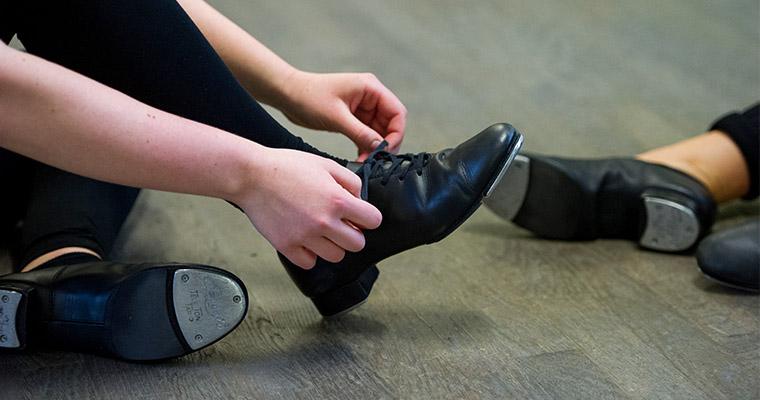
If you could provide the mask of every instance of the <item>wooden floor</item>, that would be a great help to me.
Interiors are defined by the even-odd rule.
[[[607,240],[585,243],[543,241],[482,209],[445,241],[399,254],[381,264],[381,275],[368,304],[341,320],[325,322],[288,279],[268,245],[239,212],[221,201],[146,191],[129,219],[114,257],[123,260],[169,260],[207,263],[231,269],[247,283],[253,305],[243,324],[221,343],[196,354],[168,363],[141,366],[82,354],[50,353],[0,356],[0,399],[372,399],[376,398],[523,399],[747,399],[760,397],[760,298],[719,287],[699,275],[694,258],[639,251],[633,243]],[[708,0],[634,1],[463,1],[213,0],[218,7],[298,67],[316,71],[373,71],[402,98],[409,110],[406,151],[432,151],[457,144],[493,122],[510,121],[526,134],[526,150],[574,156],[626,155],[700,133],[718,114],[750,104],[760,92],[758,1],[713,2]],[[319,147],[347,157],[353,153],[350,144],[336,135],[316,134],[293,128]],[[758,213],[757,203],[735,203],[723,208],[716,230]]]

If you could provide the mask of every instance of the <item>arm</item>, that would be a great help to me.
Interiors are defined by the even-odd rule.
[[[249,159],[263,156],[264,147],[219,130],[169,114],[139,102],[101,84],[34,56],[0,45],[0,142],[0,146],[59,168],[97,179],[127,185],[231,199],[241,190],[247,168],[257,168]]]
[[[357,198],[361,184],[359,177],[329,160],[306,153],[288,150],[270,149],[218,129],[163,112],[71,71],[0,44],[0,146],[65,170],[97,179],[127,185],[223,198],[240,206],[256,227],[276,248],[299,266],[311,267],[317,255],[329,260],[343,256],[345,250],[358,251],[365,245],[362,233],[353,227],[373,228],[379,225],[381,217],[378,210]],[[334,243],[332,247],[324,245],[325,238]]]
[[[388,140],[390,151],[398,151],[403,139],[406,119],[406,109],[396,96],[389,90],[372,74],[317,74],[301,71],[291,66],[238,26],[217,11],[203,0],[179,0],[179,2],[239,81],[256,99],[279,109],[292,121],[308,128],[340,132],[350,138],[358,146],[361,160],[383,140]]]

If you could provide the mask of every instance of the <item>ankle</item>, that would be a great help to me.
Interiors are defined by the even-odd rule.
[[[712,131],[670,145],[654,149],[637,155],[637,159],[647,162],[667,166],[685,173],[702,183],[709,190],[715,202],[720,203],[739,198],[745,195],[749,189],[749,173],[740,149],[726,134],[718,131]]]
[[[48,267],[61,264],[62,261],[87,261],[102,260],[102,257],[97,253],[90,249],[82,247],[65,247],[48,252],[34,259],[22,268],[21,272],[29,272],[35,269]]]
[[[714,177],[697,163],[692,160],[686,159],[666,159],[648,156],[646,153],[635,156],[636,159],[652,164],[662,165],[676,170],[688,175],[698,181],[708,189],[710,193],[714,195],[718,191],[717,188]]]

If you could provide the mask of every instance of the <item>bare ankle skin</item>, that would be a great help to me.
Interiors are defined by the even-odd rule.
[[[92,255],[102,260],[102,257],[94,251],[90,249],[81,247],[64,247],[44,254],[36,258],[26,265],[20,272],[28,272],[33,270],[39,266],[47,262],[56,258],[67,254],[78,253],[83,253]]]
[[[667,166],[685,173],[693,177],[705,185],[715,201],[720,203],[740,198],[748,192],[750,184],[749,172],[740,149],[735,144],[725,133],[717,131],[710,132],[639,154],[636,158],[643,161]]]

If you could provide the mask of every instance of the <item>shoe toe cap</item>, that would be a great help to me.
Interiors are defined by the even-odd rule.
[[[760,286],[760,251],[757,247],[757,239],[752,234],[758,234],[757,230],[741,233],[730,230],[711,235],[700,243],[696,254],[698,265],[702,272],[709,277],[730,285],[752,290],[758,290]]]
[[[506,160],[514,151],[519,141],[520,135],[513,126],[505,123],[501,123],[492,125],[448,153],[449,160],[459,162],[459,168],[466,174],[472,188],[480,190],[491,181],[495,173],[502,167]]]

